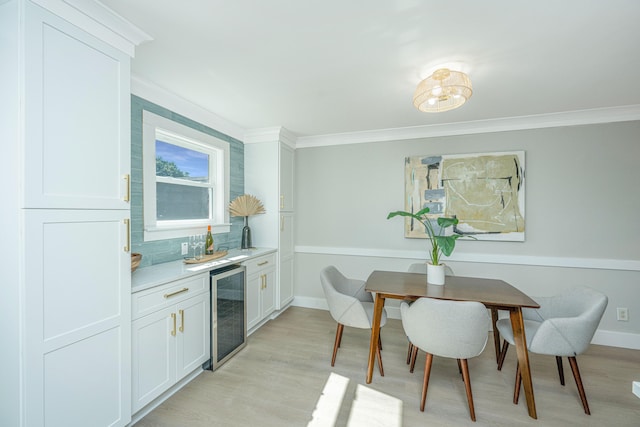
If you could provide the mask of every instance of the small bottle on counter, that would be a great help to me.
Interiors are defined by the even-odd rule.
[[[214,242],[211,230],[211,226],[209,224],[206,237],[205,248],[205,254],[208,255],[213,255],[214,253]]]

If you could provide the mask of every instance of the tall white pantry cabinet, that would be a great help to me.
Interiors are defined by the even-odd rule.
[[[0,1],[0,134],[3,156],[2,179],[4,200],[0,209],[2,280],[0,332],[3,338],[0,366],[0,426],[124,426],[131,417],[131,287],[129,237],[130,109],[130,61],[134,46],[147,36],[122,21],[99,3],[81,0]]]
[[[281,310],[294,300],[294,231],[295,209],[294,191],[295,137],[284,128],[277,127],[255,130],[248,133],[244,137],[245,167],[245,192],[255,196],[263,202],[266,213],[250,217],[249,222],[252,232],[252,244],[258,247],[277,247],[277,266],[276,309]]]

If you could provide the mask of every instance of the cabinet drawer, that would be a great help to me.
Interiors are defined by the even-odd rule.
[[[172,282],[139,292],[132,295],[132,319],[137,319],[150,313],[164,308],[193,296],[209,290],[209,285],[210,277],[208,273]]]
[[[244,264],[246,268],[246,272],[247,276],[262,270],[276,266],[276,253],[266,255],[246,261]]]

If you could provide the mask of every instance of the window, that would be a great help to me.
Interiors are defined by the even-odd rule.
[[[147,111],[143,111],[143,168],[144,240],[149,241],[173,238],[181,238],[193,234],[202,234],[210,224],[214,233],[229,232],[230,227],[227,209],[229,202],[229,144],[219,139]]]

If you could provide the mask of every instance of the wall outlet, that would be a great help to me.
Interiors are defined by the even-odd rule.
[[[624,308],[618,307],[617,310],[617,320],[620,321],[627,321],[629,320],[628,313],[628,308]]]
[[[184,255],[188,255],[189,251],[188,244],[188,242],[183,242],[181,248],[181,254]]]

